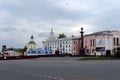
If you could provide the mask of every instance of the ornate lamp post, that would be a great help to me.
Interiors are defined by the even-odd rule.
[[[83,32],[84,34],[83,28],[82,26],[80,33],[81,33],[81,44],[80,51],[80,55],[83,55],[81,56],[85,55],[84,43]]]

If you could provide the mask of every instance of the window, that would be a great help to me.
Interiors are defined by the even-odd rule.
[[[94,38],[93,40],[93,47],[94,45]]]
[[[34,54],[37,52],[33,50],[33,51],[30,52]]]
[[[69,44],[70,44],[70,41],[66,42]]]
[[[66,47],[67,49],[67,44]]]
[[[90,54],[91,53],[91,49],[89,49]]]
[[[75,46],[75,42],[74,40],[74,44]]]
[[[119,38],[117,38],[116,41],[116,45],[119,46]]]
[[[94,49],[92,49],[92,54],[94,51]]]
[[[67,45],[67,40],[66,43]]]
[[[89,53],[89,49],[87,49],[87,53]]]
[[[38,51],[39,54],[41,54],[41,51]]]
[[[115,47],[115,38],[113,38],[113,41]]]
[[[65,48],[63,48],[63,51],[65,51]]]
[[[75,52],[75,48],[74,46],[74,50]]]
[[[45,54],[48,54],[48,51],[45,51]]]
[[[66,51],[67,53],[67,48]]]
[[[32,46],[29,47],[32,48]]]
[[[30,51],[27,52],[30,54]]]
[[[60,47],[62,47],[62,43],[60,41]]]
[[[90,38],[90,46],[92,46],[92,40]]]
[[[68,50],[71,51],[71,49]]]
[[[70,48],[70,45],[69,46]]]
[[[93,46],[95,46],[95,42],[94,39],[90,39],[90,44],[91,48]]]

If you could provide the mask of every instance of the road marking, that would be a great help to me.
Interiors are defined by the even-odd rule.
[[[53,77],[53,79],[57,80],[58,78],[57,77]]]
[[[62,78],[58,79],[61,80],[65,80]]]
[[[42,76],[48,78],[48,76],[46,75],[44,75]]]
[[[43,75],[38,75],[41,77]]]
[[[53,76],[49,76],[47,77],[51,79],[52,77]]]
[[[47,78],[55,80],[63,80],[65,79],[61,78],[55,76],[45,75],[33,73],[20,71],[14,70],[15,71],[12,70],[8,70],[13,72],[25,74],[38,77],[40,78],[41,77]]]

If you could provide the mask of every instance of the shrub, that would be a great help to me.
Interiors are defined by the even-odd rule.
[[[106,56],[111,56],[111,51],[110,50],[106,50]]]
[[[114,52],[114,57],[116,58],[120,58],[120,52],[116,52],[115,54]]]

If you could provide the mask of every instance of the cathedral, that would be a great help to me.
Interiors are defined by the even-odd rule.
[[[27,48],[26,55],[30,56],[33,55],[51,55],[52,53],[53,52],[47,49],[45,49],[37,48],[37,45],[35,41],[34,40],[33,34],[32,36],[31,34],[30,40],[27,45]]]
[[[37,44],[36,43],[34,40],[33,34],[32,36],[31,34],[30,40],[27,45],[27,50],[37,49],[36,48]]]

